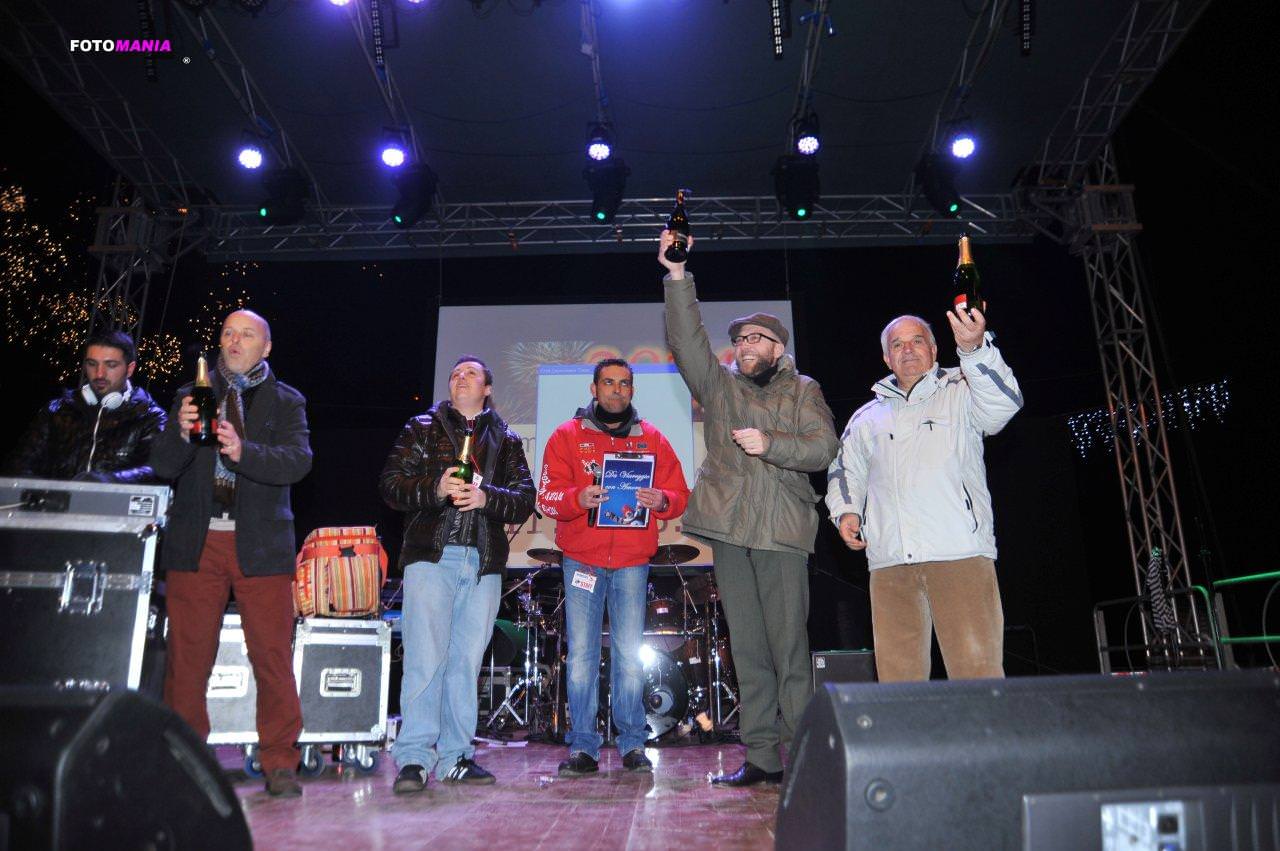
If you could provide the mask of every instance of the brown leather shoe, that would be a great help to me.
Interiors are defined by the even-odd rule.
[[[270,772],[266,780],[265,787],[267,792],[274,797],[298,797],[302,795],[302,789],[293,770],[289,769],[275,769]]]

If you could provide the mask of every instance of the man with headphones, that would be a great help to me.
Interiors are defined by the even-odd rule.
[[[136,367],[135,347],[131,337],[119,330],[95,332],[81,347],[82,386],[66,391],[39,412],[7,461],[6,472],[15,476],[114,483],[145,483],[157,480],[148,459],[151,443],[166,423],[166,414],[141,387],[133,387],[129,381]]]

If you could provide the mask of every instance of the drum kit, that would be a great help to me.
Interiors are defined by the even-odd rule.
[[[656,739],[678,728],[708,731],[729,721],[738,710],[738,692],[729,650],[729,639],[713,574],[680,567],[697,558],[697,548],[685,545],[661,546],[651,560],[651,576],[673,573],[676,583],[666,585],[670,594],[659,595],[650,584],[641,655],[645,676],[644,701],[650,740]],[[534,565],[503,594],[503,605],[486,660],[490,673],[500,668],[520,671],[519,677],[482,724],[482,729],[496,734],[514,727],[525,728],[532,740],[562,741],[567,728],[565,687],[567,650],[560,550],[534,549],[526,552]],[[609,626],[606,619],[602,635],[601,692],[599,724],[606,739],[613,735],[609,718]]]

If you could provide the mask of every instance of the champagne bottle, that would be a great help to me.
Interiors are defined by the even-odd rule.
[[[215,394],[208,377],[208,368],[206,359],[202,354],[197,361],[197,373],[194,387],[191,392],[192,404],[197,408],[197,418],[192,425],[189,435],[190,443],[199,446],[215,445],[218,417],[218,406]]]
[[[465,434],[462,447],[457,458],[457,468],[453,474],[454,477],[469,485],[472,481],[474,476],[474,468],[471,459],[471,451],[472,435],[469,431]]]
[[[953,276],[954,290],[956,294],[954,298],[954,306],[957,311],[977,308],[985,315],[986,305],[981,296],[980,285],[980,277],[971,255],[970,240],[966,233],[959,238],[959,254],[957,266]]]
[[[667,223],[667,230],[672,231],[675,237],[671,245],[665,250],[664,255],[667,260],[676,263],[684,263],[688,255],[687,247],[690,228],[684,205],[685,190],[678,189],[675,206]]]

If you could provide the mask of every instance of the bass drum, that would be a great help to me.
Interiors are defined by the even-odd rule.
[[[641,651],[645,682],[642,697],[646,718],[647,740],[652,741],[664,736],[689,716],[690,684],[676,659],[669,653],[644,646]],[[611,671],[608,656],[602,656],[600,676],[600,695],[599,710],[603,726],[608,720],[609,705],[608,700]]]
[[[649,740],[655,740],[665,735],[687,717],[689,706],[689,683],[684,676],[678,663],[669,653],[654,650],[652,664],[647,659],[644,667],[645,675],[644,701]]]

